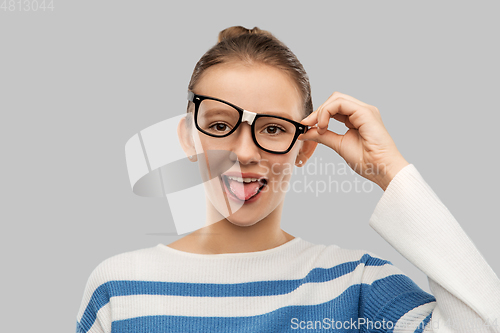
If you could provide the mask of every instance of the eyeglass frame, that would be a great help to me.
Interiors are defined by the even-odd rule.
[[[255,144],[261,149],[267,152],[277,154],[285,154],[289,152],[296,142],[299,135],[304,134],[308,131],[309,127],[291,119],[275,115],[257,113],[246,110],[231,103],[214,97],[203,95],[198,95],[188,89],[188,94],[187,99],[195,104],[194,121],[196,128],[201,132],[212,137],[220,138],[229,136],[236,131],[241,123],[246,121],[251,127],[252,138]],[[223,103],[232,107],[239,112],[239,118],[234,128],[224,135],[216,135],[206,132],[199,127],[197,120],[197,118],[199,107],[202,101],[207,99],[214,100]],[[255,134],[255,120],[261,117],[268,117],[275,118],[287,121],[294,125],[296,129],[294,136],[288,149],[282,152],[278,152],[267,149],[261,146],[257,141]]]

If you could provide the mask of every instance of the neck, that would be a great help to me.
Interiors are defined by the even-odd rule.
[[[211,224],[188,235],[175,243],[168,245],[184,251],[197,253],[208,254],[235,253],[261,251],[273,248],[281,245],[295,238],[281,229],[280,224],[281,214],[283,206],[283,201],[273,212],[261,220],[251,225],[237,225],[224,218],[218,222]]]

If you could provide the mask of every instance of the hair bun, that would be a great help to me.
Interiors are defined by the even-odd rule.
[[[248,29],[242,26],[232,26],[221,31],[218,36],[218,42],[216,43],[220,43],[221,41],[230,39],[235,38],[241,35],[248,34],[265,35],[269,37],[274,38],[274,37],[269,31],[263,30],[257,27],[255,27],[252,29]]]

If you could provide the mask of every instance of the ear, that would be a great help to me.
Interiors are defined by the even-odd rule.
[[[300,167],[304,166],[306,162],[312,155],[316,148],[318,144],[319,143],[311,140],[307,140],[305,141],[299,141],[303,143],[302,144],[296,159],[296,166]]]
[[[189,158],[193,162],[197,160],[197,155],[194,143],[191,134],[192,128],[190,128],[188,124],[187,117],[193,116],[188,114],[179,121],[177,128],[177,132],[180,144],[181,144],[182,148],[185,152]],[[188,156],[194,156],[191,158]]]

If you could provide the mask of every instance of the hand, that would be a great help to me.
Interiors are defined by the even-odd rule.
[[[383,124],[379,110],[374,106],[369,105],[341,92],[335,92],[316,110],[300,122],[307,126],[317,125],[308,130],[308,132],[299,136],[298,140],[312,140],[330,147],[338,153],[356,173],[380,186],[384,191],[390,182],[401,169],[409,164],[400,153],[391,137]],[[349,129],[343,136],[328,130],[330,117],[344,123]]]

